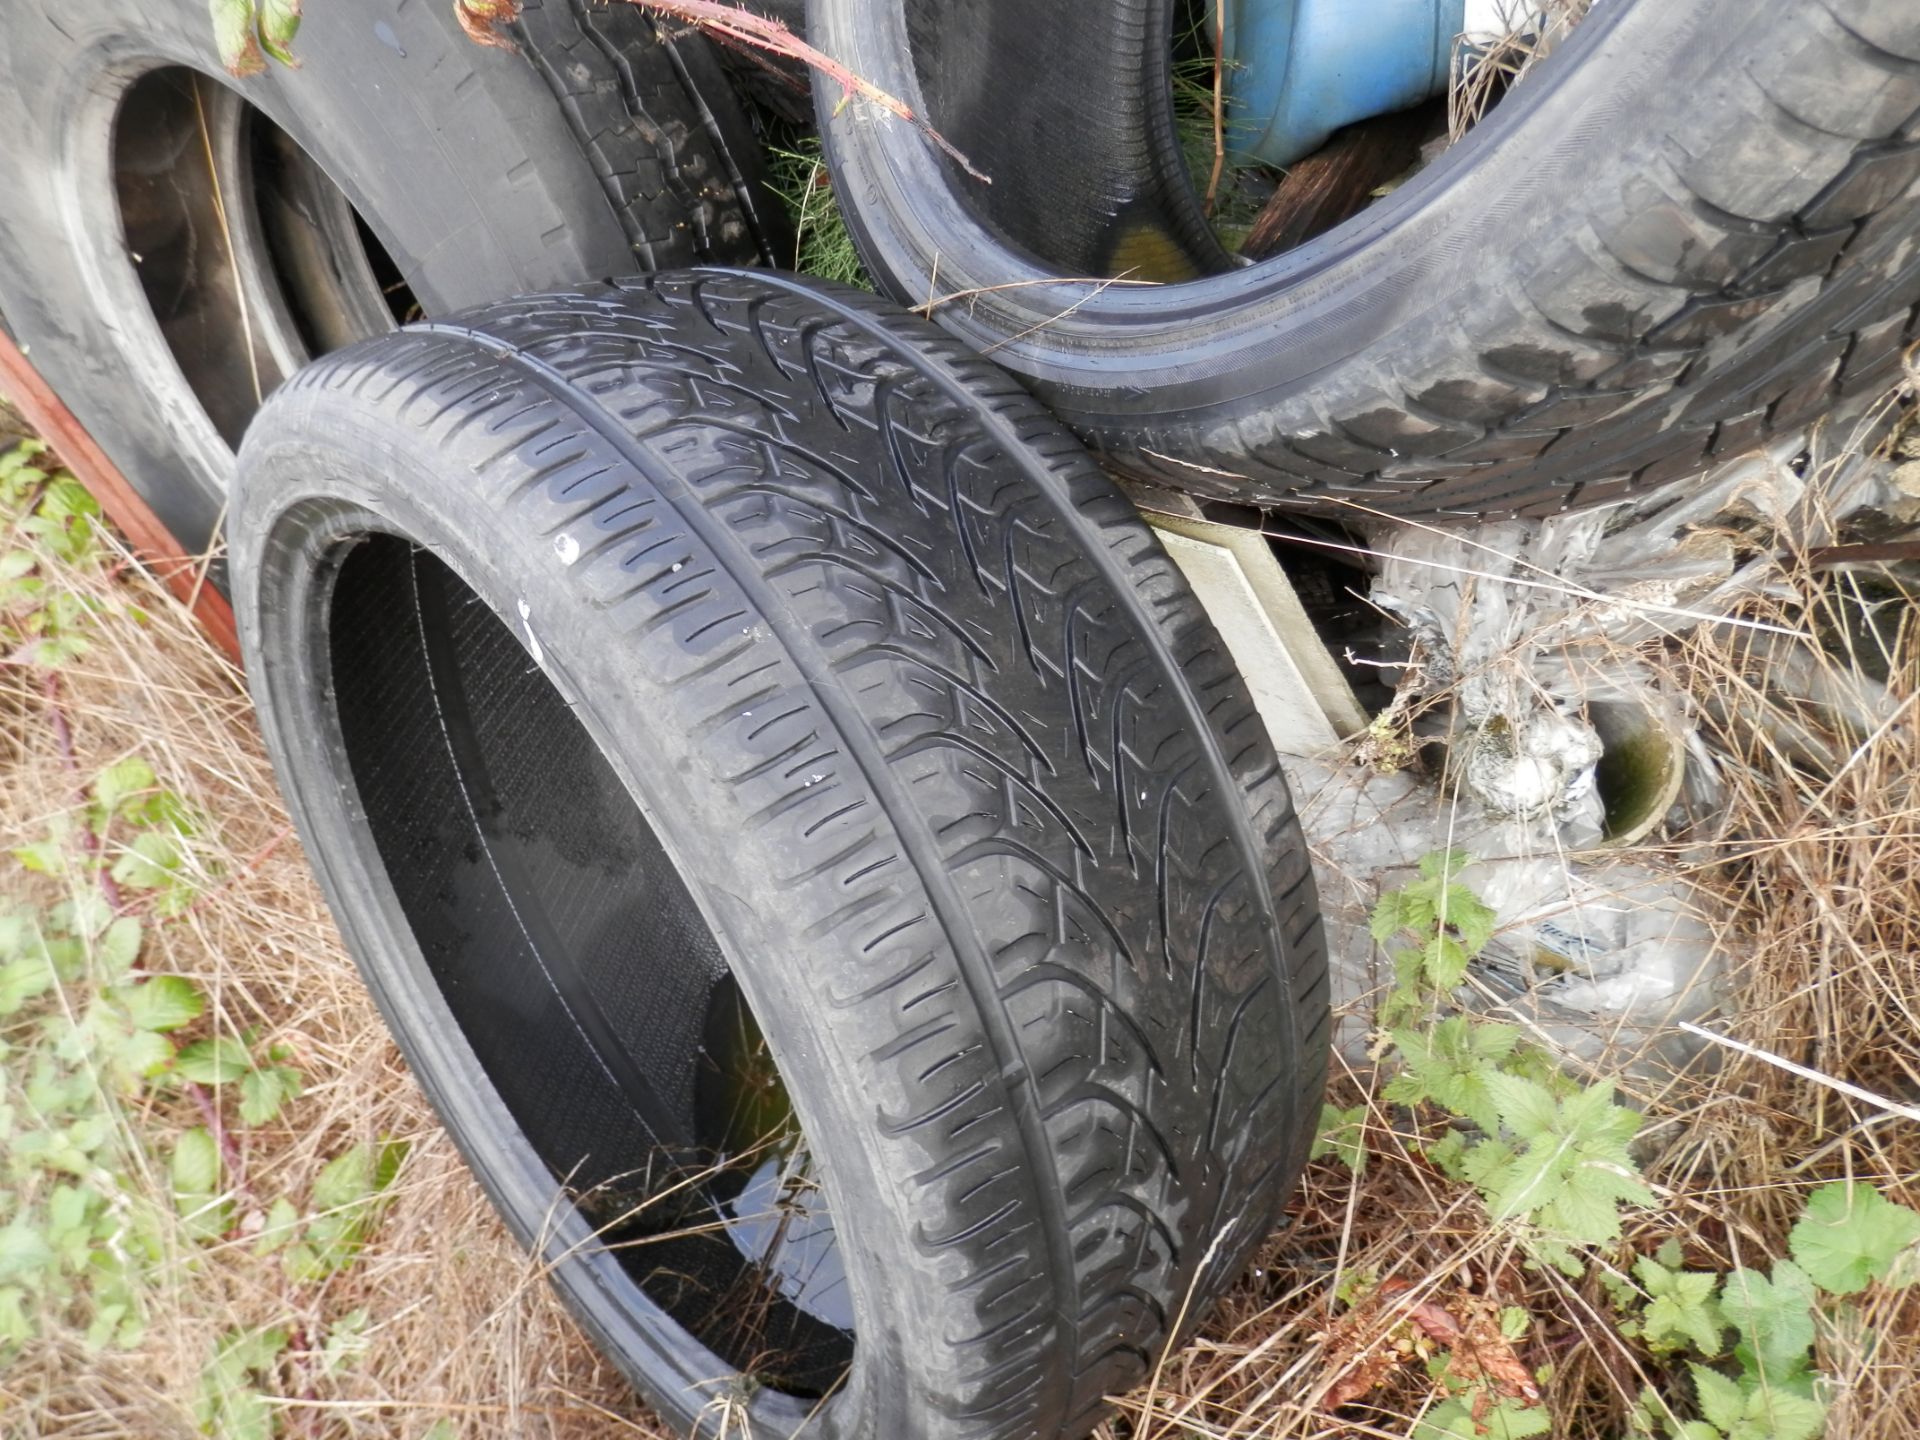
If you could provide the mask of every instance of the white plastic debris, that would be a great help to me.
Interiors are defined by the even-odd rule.
[[[1672,1027],[1708,1014],[1722,998],[1711,908],[1679,876],[1599,854],[1577,855],[1542,847],[1542,827],[1472,814],[1444,803],[1431,787],[1406,773],[1294,758],[1283,761],[1302,812],[1327,925],[1342,1050],[1355,1060],[1364,1057],[1374,1001],[1393,978],[1367,924],[1378,896],[1419,878],[1419,860],[1435,851],[1460,850],[1472,858],[1457,877],[1496,911],[1497,927],[1461,998],[1486,1013],[1523,1024],[1567,1053],[1591,1060],[1683,1059],[1698,1046]]]

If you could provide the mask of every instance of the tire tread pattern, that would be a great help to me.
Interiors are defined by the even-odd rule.
[[[491,306],[326,359],[288,383],[272,406],[298,408],[305,392],[350,390],[471,470],[503,527],[540,554],[572,553],[567,582],[593,603],[598,632],[642,659],[726,783],[741,832],[782,862],[765,880],[836,959],[817,973],[818,1003],[861,1040],[861,1090],[917,1228],[917,1264],[940,1280],[945,1343],[909,1360],[929,1437],[1084,1436],[1119,1393],[1145,1380],[1183,1312],[1194,1326],[1273,1227],[1316,1123],[1329,1033],[1324,942],[1303,836],[1262,722],[1217,636],[1167,555],[1086,452],[1012,380],[924,322],[857,292],[762,274],[701,270]]]

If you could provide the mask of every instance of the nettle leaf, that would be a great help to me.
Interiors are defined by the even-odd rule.
[[[1471,957],[1465,947],[1450,935],[1442,933],[1428,939],[1421,951],[1422,968],[1427,982],[1436,990],[1451,991],[1464,982]]]
[[[66,868],[67,858],[63,847],[57,840],[49,839],[17,847],[10,852],[15,860],[26,869],[33,872],[56,876],[63,874]]]
[[[1367,1150],[1364,1131],[1369,1108],[1364,1104],[1346,1109],[1323,1103],[1319,1128],[1310,1150],[1310,1160],[1332,1154],[1357,1176],[1365,1171]]]
[[[1788,1245],[1794,1258],[1814,1284],[1833,1294],[1854,1294],[1888,1274],[1901,1252],[1920,1238],[1920,1213],[1888,1201],[1873,1186],[1858,1182],[1842,1182],[1821,1187],[1809,1196],[1803,1216],[1790,1233]]]
[[[1560,1119],[1560,1108],[1554,1096],[1543,1086],[1532,1080],[1506,1072],[1496,1071],[1485,1076],[1484,1081],[1496,1113],[1507,1128],[1522,1139],[1533,1140],[1549,1138],[1555,1134],[1555,1128]]]
[[[198,989],[184,977],[161,974],[121,992],[132,1022],[137,1028],[152,1031],[169,1031],[191,1023],[204,1013],[205,1001]]]
[[[1695,1361],[1689,1365],[1704,1418],[1731,1440],[1814,1440],[1825,1426],[1825,1406],[1818,1401],[1776,1385],[1761,1383],[1749,1389]]]
[[[1429,880],[1443,880],[1465,869],[1473,863],[1473,858],[1467,851],[1457,848],[1430,852],[1419,859],[1417,866],[1422,876]]]
[[[1689,1370],[1694,1379],[1697,1399],[1704,1418],[1722,1432],[1729,1432],[1740,1423],[1745,1407],[1745,1397],[1737,1383],[1714,1370],[1696,1362],[1689,1362]]]
[[[26,1218],[18,1216],[0,1231],[0,1282],[30,1279],[54,1267],[57,1262],[56,1253],[45,1235]]]
[[[81,892],[54,908],[49,917],[55,927],[69,934],[91,939],[99,935],[113,919],[115,912],[102,893],[94,888]]]
[[[256,1386],[271,1379],[288,1344],[289,1332],[283,1327],[253,1332],[231,1332],[222,1338],[203,1376],[194,1416],[201,1430],[222,1440],[271,1440],[275,1427],[275,1414]]]
[[[1412,927],[1413,920],[1406,892],[1401,889],[1381,895],[1372,910],[1369,923],[1370,932],[1376,941],[1383,944],[1404,930]]]
[[[1816,1334],[1815,1311],[1817,1296],[1811,1280],[1797,1265],[1785,1260],[1775,1263],[1771,1278],[1749,1269],[1737,1268],[1725,1278],[1720,1304],[1727,1320],[1739,1331],[1761,1370],[1777,1379],[1803,1371]]]
[[[1411,1105],[1429,1101],[1493,1134],[1499,1130],[1500,1116],[1486,1081],[1513,1055],[1521,1036],[1516,1028],[1454,1015],[1427,1032],[1405,1029],[1392,1032],[1405,1069],[1389,1081],[1385,1096],[1394,1103]]]
[[[1655,1200],[1640,1179],[1628,1145],[1640,1122],[1638,1113],[1613,1103],[1611,1084],[1592,1085],[1555,1101],[1542,1086],[1505,1074],[1492,1090],[1496,1107],[1521,1142],[1508,1163],[1479,1167],[1476,1178],[1496,1220],[1530,1216],[1554,1239],[1587,1245],[1609,1244],[1620,1237],[1619,1204],[1651,1205]]]
[[[246,1047],[230,1037],[216,1036],[199,1040],[183,1048],[175,1060],[175,1070],[187,1079],[200,1084],[219,1086],[237,1081],[250,1072],[251,1062]]]
[[[1689,1343],[1709,1358],[1721,1350],[1723,1321],[1712,1296],[1719,1277],[1710,1272],[1689,1272],[1664,1266],[1651,1257],[1642,1256],[1635,1262],[1635,1271],[1649,1298],[1641,1323],[1644,1340],[1657,1350],[1680,1349],[1680,1342]]]
[[[1452,1397],[1435,1406],[1421,1418],[1410,1433],[1410,1440],[1524,1440],[1546,1433],[1551,1427],[1551,1416],[1544,1407],[1530,1407],[1517,1400],[1503,1397],[1477,1406],[1471,1398]]]

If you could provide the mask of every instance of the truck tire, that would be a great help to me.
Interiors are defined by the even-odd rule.
[[[529,0],[511,33],[515,50],[481,47],[462,33],[450,2],[313,4],[295,43],[300,65],[233,82],[222,75],[205,0],[0,0],[0,311],[45,377],[189,552],[207,545],[216,531],[238,436],[264,393],[318,349],[395,323],[387,299],[405,293],[429,314],[609,274],[704,261],[741,263],[783,252],[784,211],[765,193],[757,142],[703,39],[664,40],[636,6]]]
[[[1067,282],[1089,258],[1047,248],[1063,223],[1088,251],[1106,228],[1096,276],[1117,273],[1124,206],[1061,220],[1081,196],[1137,197],[1151,220],[1180,162],[1166,99],[1170,0],[1118,0],[1034,8],[1024,0],[809,0],[810,39],[864,77],[907,101],[994,179],[990,188],[965,176],[912,128],[867,105],[821,106],[835,188],[870,273],[905,304],[958,295],[932,312],[945,327],[1024,378],[1058,415],[1117,466],[1155,482],[1238,503],[1449,516],[1538,515],[1630,495],[1797,430],[1845,396],[1884,389],[1913,341],[1920,293],[1920,5],[1894,0],[1605,0],[1457,146],[1355,219],[1267,262],[1150,289]],[[1170,257],[1204,264],[1207,249],[1177,208],[1146,236]],[[1016,199],[1044,179],[1051,200],[1030,225]],[[987,36],[1016,36],[997,47],[983,77],[964,68]]]
[[[1317,1122],[1329,1023],[1325,958],[1307,853],[1269,739],[1216,634],[1156,540],[1079,446],[1012,382],[928,326],[868,296],[768,274],[702,270],[505,303],[365,343],[317,362],[272,396],[242,449],[232,536],[248,674],[286,795],[343,931],[404,1052],[481,1180],[600,1344],[672,1423],[845,1440],[1078,1440],[1208,1308],[1274,1226]],[[779,1210],[785,1250],[746,1222]]]

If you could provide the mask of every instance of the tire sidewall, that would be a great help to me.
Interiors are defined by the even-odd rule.
[[[1005,243],[967,213],[960,178],[912,128],[866,103],[832,104],[832,81],[816,76],[816,102],[845,215],[869,269],[904,304],[926,304],[930,294],[965,294],[967,300],[932,311],[942,325],[1026,378],[1081,433],[1122,445],[1143,426],[1217,424],[1228,443],[1256,444],[1263,424],[1278,438],[1292,425],[1318,426],[1354,368],[1374,382],[1396,337],[1437,314],[1447,318],[1428,327],[1454,351],[1460,349],[1459,319],[1507,308],[1500,257],[1521,254],[1557,228],[1590,191],[1645,164],[1646,137],[1630,119],[1733,81],[1712,71],[1753,23],[1725,0],[1608,0],[1530,75],[1518,99],[1497,107],[1471,137],[1349,223],[1279,258],[1174,287],[1047,283],[1058,274]],[[912,106],[920,97],[899,0],[810,0],[809,23],[813,42]]]
[[[288,421],[299,397],[276,399],[276,432],[298,425],[305,440],[248,444],[231,532],[238,580],[236,601],[250,684],[287,802],[347,941],[406,1058],[512,1231],[551,1262],[550,1276],[595,1340],[665,1417],[681,1427],[720,1423],[703,1405],[728,1369],[657,1310],[608,1256],[588,1254],[588,1229],[576,1212],[553,1224],[555,1187],[464,1043],[392,892],[348,779],[352,771],[325,698],[330,689],[323,638],[314,627],[331,566],[320,555],[352,534],[381,529],[415,540],[446,564],[520,634],[514,611],[525,601],[544,670],[608,758],[685,878],[766,1035],[807,1134],[825,1156],[826,1187],[856,1300],[856,1360],[847,1383],[817,1415],[783,1396],[755,1405],[756,1434],[875,1440],[911,1435],[928,1398],[917,1381],[940,1370],[940,1355],[902,1349],[902,1337],[927,1333],[949,1301],[930,1269],[910,1263],[916,1242],[869,1139],[878,1117],[859,1076],[867,1047],[837,1030],[818,983],[832,960],[774,904],[743,899],[752,877],[778,868],[733,809],[706,756],[669,720],[674,702],[598,634],[594,607],[567,585],[537,536],[523,544],[506,540],[498,511],[406,447],[407,431],[341,428],[334,417]]]
[[[197,0],[97,0],[61,9],[59,23],[25,0],[0,0],[6,55],[0,63],[0,186],[9,210],[0,228],[0,307],[33,361],[189,551],[207,545],[217,528],[234,459],[183,378],[149,305],[123,235],[113,177],[113,123],[121,98],[137,78],[158,68],[182,66],[237,92],[295,140],[363,215],[423,306],[433,313],[634,268],[633,251],[547,88],[520,55],[478,45],[460,32],[450,4],[376,8],[362,0],[316,5],[300,29],[297,70],[275,65],[259,76],[237,81],[222,71],[206,7]]]

